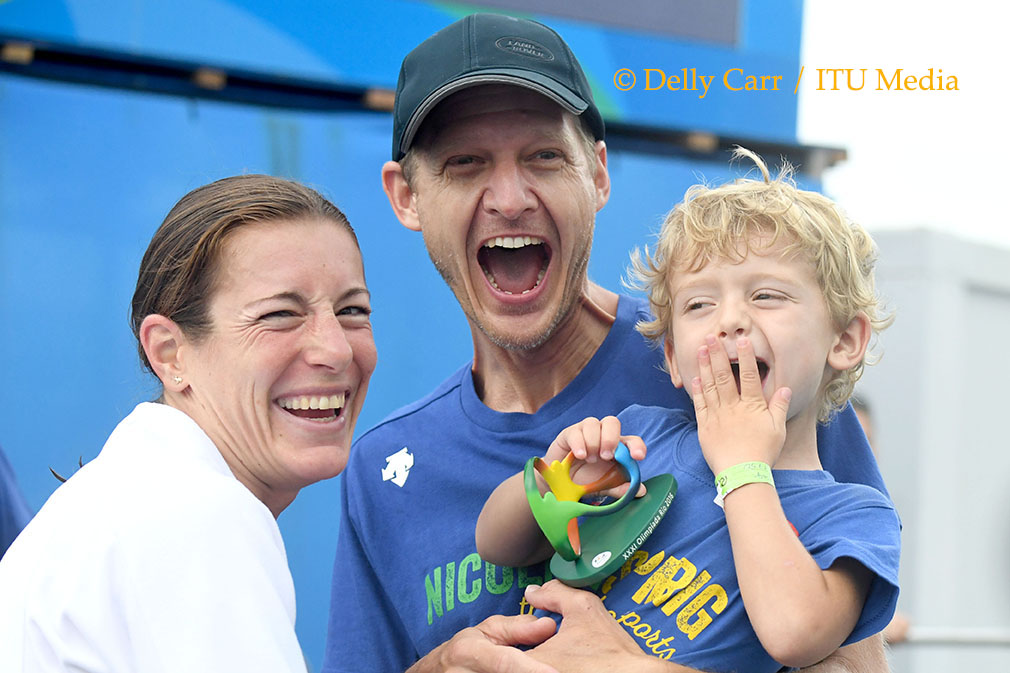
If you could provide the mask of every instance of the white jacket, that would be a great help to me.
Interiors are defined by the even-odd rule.
[[[166,404],[142,403],[116,427],[100,454],[55,491],[0,562],[0,672],[79,671],[110,673],[305,671],[304,660],[295,636],[295,593],[280,532],[270,510],[234,477],[214,444],[191,418]]]

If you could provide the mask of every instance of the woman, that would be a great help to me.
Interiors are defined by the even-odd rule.
[[[302,487],[339,474],[346,462],[354,428],[376,360],[362,260],[354,234],[342,212],[311,189],[274,177],[250,175],[221,180],[188,193],[168,214],[143,257],[132,307],[132,324],[144,365],[160,380],[164,393],[157,403],[142,403],[117,426],[99,455],[57,490],[0,562],[0,671],[305,671],[294,630],[295,608],[293,585],[276,519]]]

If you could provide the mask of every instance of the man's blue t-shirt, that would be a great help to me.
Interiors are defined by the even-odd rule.
[[[550,579],[545,563],[525,568],[498,567],[479,558],[473,534],[478,514],[491,491],[503,480],[520,471],[529,456],[542,455],[561,430],[589,416],[615,415],[634,404],[692,410],[690,398],[674,387],[663,367],[663,353],[633,329],[637,321],[651,319],[645,300],[621,296],[614,325],[590,361],[570,384],[534,414],[497,412],[483,405],[474,388],[469,362],[423,399],[399,410],[362,435],[354,445],[343,478],[339,536],[333,574],[329,626],[323,671],[401,672],[456,633],[494,614],[512,615],[531,610],[522,597],[525,585]],[[886,494],[881,476],[854,413],[849,407],[829,426],[818,431],[823,466],[840,481],[865,483]]]

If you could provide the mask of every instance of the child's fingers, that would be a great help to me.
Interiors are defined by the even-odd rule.
[[[585,459],[587,452],[583,432],[580,424],[568,428],[561,433],[555,441],[555,445],[559,449],[558,453],[565,454],[569,452],[576,458],[581,459]]]
[[[606,416],[600,422],[600,427],[601,435],[599,455],[601,459],[608,460],[613,460],[616,449],[621,440],[621,436],[620,431],[621,427],[620,422],[615,416]]]
[[[601,491],[600,494],[611,498],[618,499],[626,493],[630,484],[626,482],[615,487]],[[644,483],[640,483],[638,490],[634,497],[636,498],[640,498],[647,494],[647,489]]]
[[[629,485],[628,483],[621,483],[623,484],[599,491],[597,495],[604,496],[615,499],[615,500],[621,498],[627,490]]]
[[[583,455],[576,454],[576,457],[591,463],[595,463],[600,453],[602,427],[599,419],[590,417],[577,424],[581,431],[585,451]]]
[[[694,406],[696,419],[700,422],[706,419],[708,409],[704,394],[702,381],[700,377],[694,377],[691,382],[691,396]]]
[[[626,445],[632,458],[637,461],[644,459],[647,453],[647,448],[643,439],[636,435],[623,435],[618,439]]]
[[[719,403],[719,394],[717,388],[711,360],[711,352],[708,346],[702,345],[698,351],[698,357],[700,388],[705,404],[706,408],[710,409],[718,407]]]
[[[763,394],[758,366],[752,344],[747,337],[739,337],[736,342],[737,348],[738,362],[740,381],[740,397],[748,399],[763,399]]]
[[[702,394],[705,398],[705,405],[710,407],[715,405],[719,400],[719,394],[715,387],[715,374],[712,370],[712,353],[707,346],[702,346],[698,351],[698,378],[701,379],[701,390]]]
[[[726,402],[738,399],[739,395],[728,354],[721,340],[709,335],[706,339],[714,384],[720,400]]]
[[[788,415],[789,406],[792,393],[791,389],[787,387],[777,389],[769,404],[769,409],[771,413],[775,426],[784,428]]]

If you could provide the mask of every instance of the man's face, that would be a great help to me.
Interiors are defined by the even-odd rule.
[[[605,147],[600,141],[591,152],[578,130],[578,119],[538,93],[514,86],[492,85],[467,89],[443,101],[422,127],[411,185],[418,221],[431,259],[455,295],[468,318],[497,346],[517,350],[534,349],[544,343],[573,308],[585,286],[595,215],[609,197]]]

